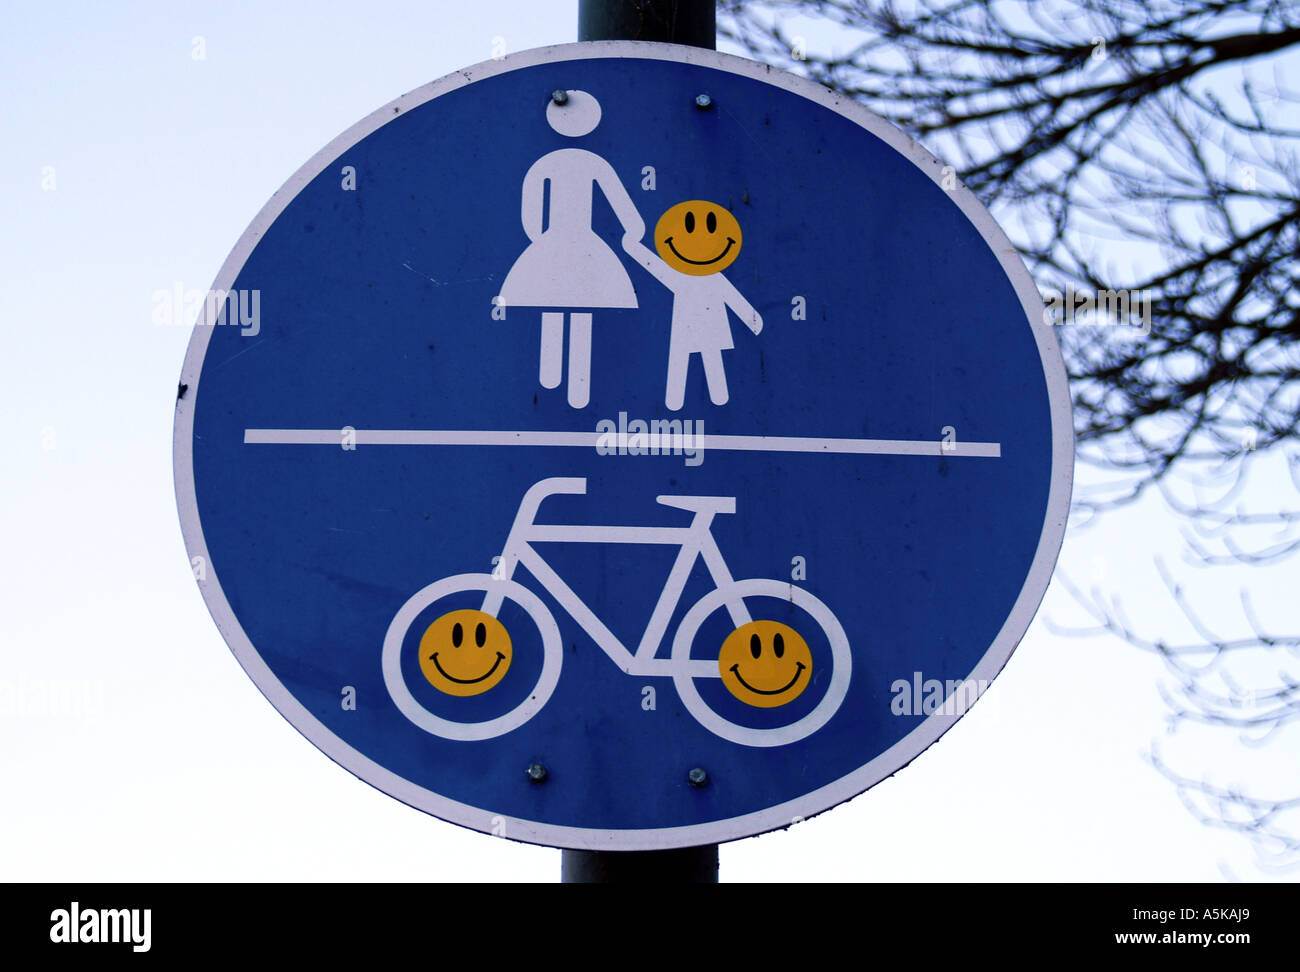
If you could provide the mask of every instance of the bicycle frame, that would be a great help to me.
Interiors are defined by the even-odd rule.
[[[547,496],[559,494],[586,494],[586,479],[561,477],[539,481],[524,494],[493,577],[508,581],[522,563],[620,669],[630,675],[659,676],[721,677],[716,660],[689,659],[684,662],[655,657],[697,558],[702,557],[717,588],[726,592],[735,582],[710,529],[715,515],[735,512],[735,497],[659,496],[657,502],[695,513],[688,527],[600,526],[541,524],[535,522],[539,505]],[[629,650],[592,611],[532,545],[539,542],[618,543],[676,546],[680,548],[635,653]],[[725,607],[737,627],[752,620],[742,598],[737,595],[724,597]],[[504,599],[504,592],[490,590],[484,598],[482,610],[496,617]]]

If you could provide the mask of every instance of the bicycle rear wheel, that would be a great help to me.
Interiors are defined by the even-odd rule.
[[[824,726],[837,712],[847,693],[852,669],[852,659],[848,638],[838,620],[825,604],[807,591],[787,582],[764,579],[739,580],[708,593],[686,613],[674,637],[671,656],[674,663],[673,681],[684,705],[703,726],[722,738],[747,746],[770,747],[790,744],[806,737]],[[823,632],[831,651],[831,676],[825,694],[813,709],[793,723],[763,729],[742,725],[726,718],[709,706],[694,684],[697,677],[690,674],[691,649],[697,632],[708,617],[735,598],[772,598],[793,604],[811,617]]]

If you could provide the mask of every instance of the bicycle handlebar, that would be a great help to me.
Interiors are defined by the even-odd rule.
[[[560,494],[567,494],[584,495],[587,491],[587,480],[583,477],[552,477],[537,482],[528,489],[521,503],[527,503],[535,498],[538,502],[547,495]]]
[[[520,502],[515,522],[516,526],[533,522],[541,502],[550,495],[562,494],[585,495],[587,488],[587,480],[582,477],[552,477],[533,484],[526,492]]]

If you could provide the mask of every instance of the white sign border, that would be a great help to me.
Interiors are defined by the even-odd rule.
[[[192,460],[193,422],[201,368],[215,322],[199,319],[189,345],[179,382],[189,387],[176,403],[173,449],[175,484],[183,536],[190,559],[201,556],[209,574],[199,585],[213,619],[242,667],[275,708],[320,750],[361,779],[401,801],[437,817],[485,833],[496,833],[515,840],[562,848],[619,851],[667,849],[725,842],[790,826],[860,794],[905,766],[946,732],[960,715],[939,710],[863,767],[801,797],[763,810],[712,822],[675,828],[608,830],[560,826],[509,817],[443,797],[392,773],[343,741],[294,698],[264,662],[235,617],[212,566],[198,515]],[[217,275],[213,290],[230,291],[255,245],[298,193],[350,147],[409,110],[435,98],[490,77],[541,64],[601,58],[629,58],[686,63],[746,77],[792,93],[844,117],[873,134],[910,161],[937,185],[943,178],[944,165],[899,130],[855,102],[816,83],[758,62],[706,49],[646,42],[600,41],[537,48],[465,68],[408,93],[370,114],[322,148],[272,196],[239,240]],[[1037,344],[1047,385],[1052,429],[1052,469],[1045,521],[1027,579],[1001,631],[968,678],[984,685],[1000,672],[1027,629],[1046,591],[1062,542],[1068,516],[1073,477],[1074,439],[1066,372],[1053,330],[1042,324],[1043,301],[1018,253],[989,213],[963,185],[945,190],[992,250],[1019,297]]]

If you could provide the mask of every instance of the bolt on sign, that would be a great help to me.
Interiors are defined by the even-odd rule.
[[[402,97],[355,125],[312,158],[260,212],[219,273],[217,294],[259,294],[257,327],[195,326],[174,425],[177,495],[189,555],[209,566],[199,584],[217,624],[250,677],[285,717],[333,760],[396,798],[453,823],[515,839],[570,848],[633,850],[715,843],[786,826],[858,794],[907,763],[947,730],[1008,660],[1045,591],[1066,524],[1073,454],[1064,368],[1029,275],[990,216],[931,156],[883,121],[820,86],[747,60],[689,47],[602,41],[530,51],[466,69]],[[939,686],[900,708],[897,685]]]

